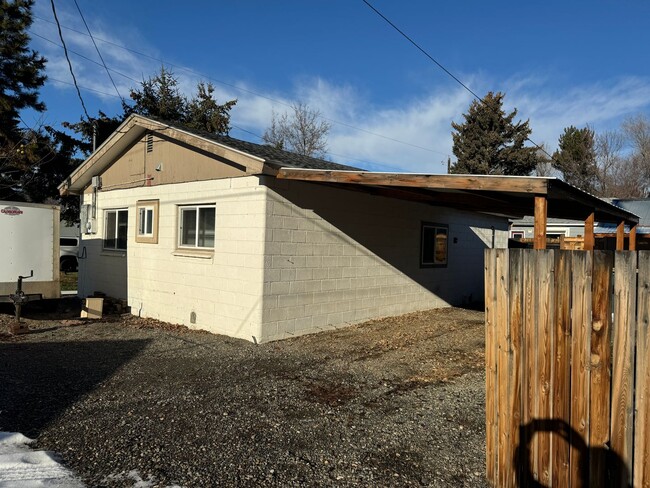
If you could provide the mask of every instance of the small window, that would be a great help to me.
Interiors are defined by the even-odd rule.
[[[159,200],[147,200],[145,201],[138,201],[136,205],[137,213],[136,242],[143,243],[158,243],[158,222]]]
[[[198,205],[194,206],[185,206],[179,207],[179,247],[208,248],[214,248],[215,240],[215,234],[216,212],[214,205]]]
[[[105,211],[105,221],[103,245],[104,249],[111,250],[126,250],[127,246],[128,212],[126,209],[119,209],[117,210],[109,210]]]
[[[514,239],[523,239],[525,236],[525,232],[523,231],[511,231],[510,233],[510,237]]]
[[[440,224],[423,223],[421,230],[421,259],[420,263],[421,267],[446,267],[448,260],[448,226]]]

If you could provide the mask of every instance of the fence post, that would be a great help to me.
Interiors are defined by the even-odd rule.
[[[637,322],[637,341],[635,404],[636,409],[635,420],[633,486],[638,487],[645,487],[650,486],[650,367],[649,361],[650,343],[650,335],[648,330],[650,323],[650,252],[639,252],[638,263]]]

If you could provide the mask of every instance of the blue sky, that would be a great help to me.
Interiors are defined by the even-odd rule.
[[[445,173],[447,156],[452,156],[451,121],[460,121],[473,97],[389,26],[360,0],[258,1],[251,0],[203,2],[121,1],[100,2],[77,0],[121,94],[126,97],[131,88],[160,69],[160,58],[174,71],[184,92],[191,94],[198,80],[213,81],[219,101],[239,99],[232,113],[232,136],[256,142],[269,124],[273,112],[282,113],[293,102],[301,101],[320,111],[332,125],[328,143],[330,159],[370,169]],[[533,140],[553,151],[564,126],[590,124],[597,132],[617,128],[627,116],[650,113],[650,2],[643,0],[602,1],[452,2],[371,0],[372,4],[480,96],[491,90],[506,92],[506,108],[518,108],[521,119],[530,119]],[[35,0],[32,46],[48,59],[48,81],[40,93],[48,109],[43,116],[26,114],[26,123],[59,126],[62,121],[78,121],[82,113],[61,48],[37,36],[59,43],[49,0]],[[104,68],[71,53],[71,59],[90,115],[100,110],[110,114],[119,112],[119,100]],[[67,47],[95,61],[100,61],[72,0],[55,0]],[[147,57],[119,48],[116,44],[151,56]]]

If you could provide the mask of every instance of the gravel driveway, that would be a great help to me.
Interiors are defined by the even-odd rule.
[[[66,313],[26,315],[32,333],[16,337],[0,336],[0,431],[16,431],[37,439],[37,448],[56,451],[90,486],[180,486],[187,487],[228,486],[388,486],[485,487],[484,372],[484,336],[483,313],[458,309],[441,309],[373,321],[342,329],[261,345],[132,317],[110,317],[101,323],[64,320]],[[0,311],[0,331],[12,318]],[[76,309],[68,307],[67,316],[78,316]]]

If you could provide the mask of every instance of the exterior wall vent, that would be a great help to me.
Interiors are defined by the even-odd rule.
[[[147,153],[151,153],[153,150],[153,136],[150,132],[146,137],[146,151]]]

